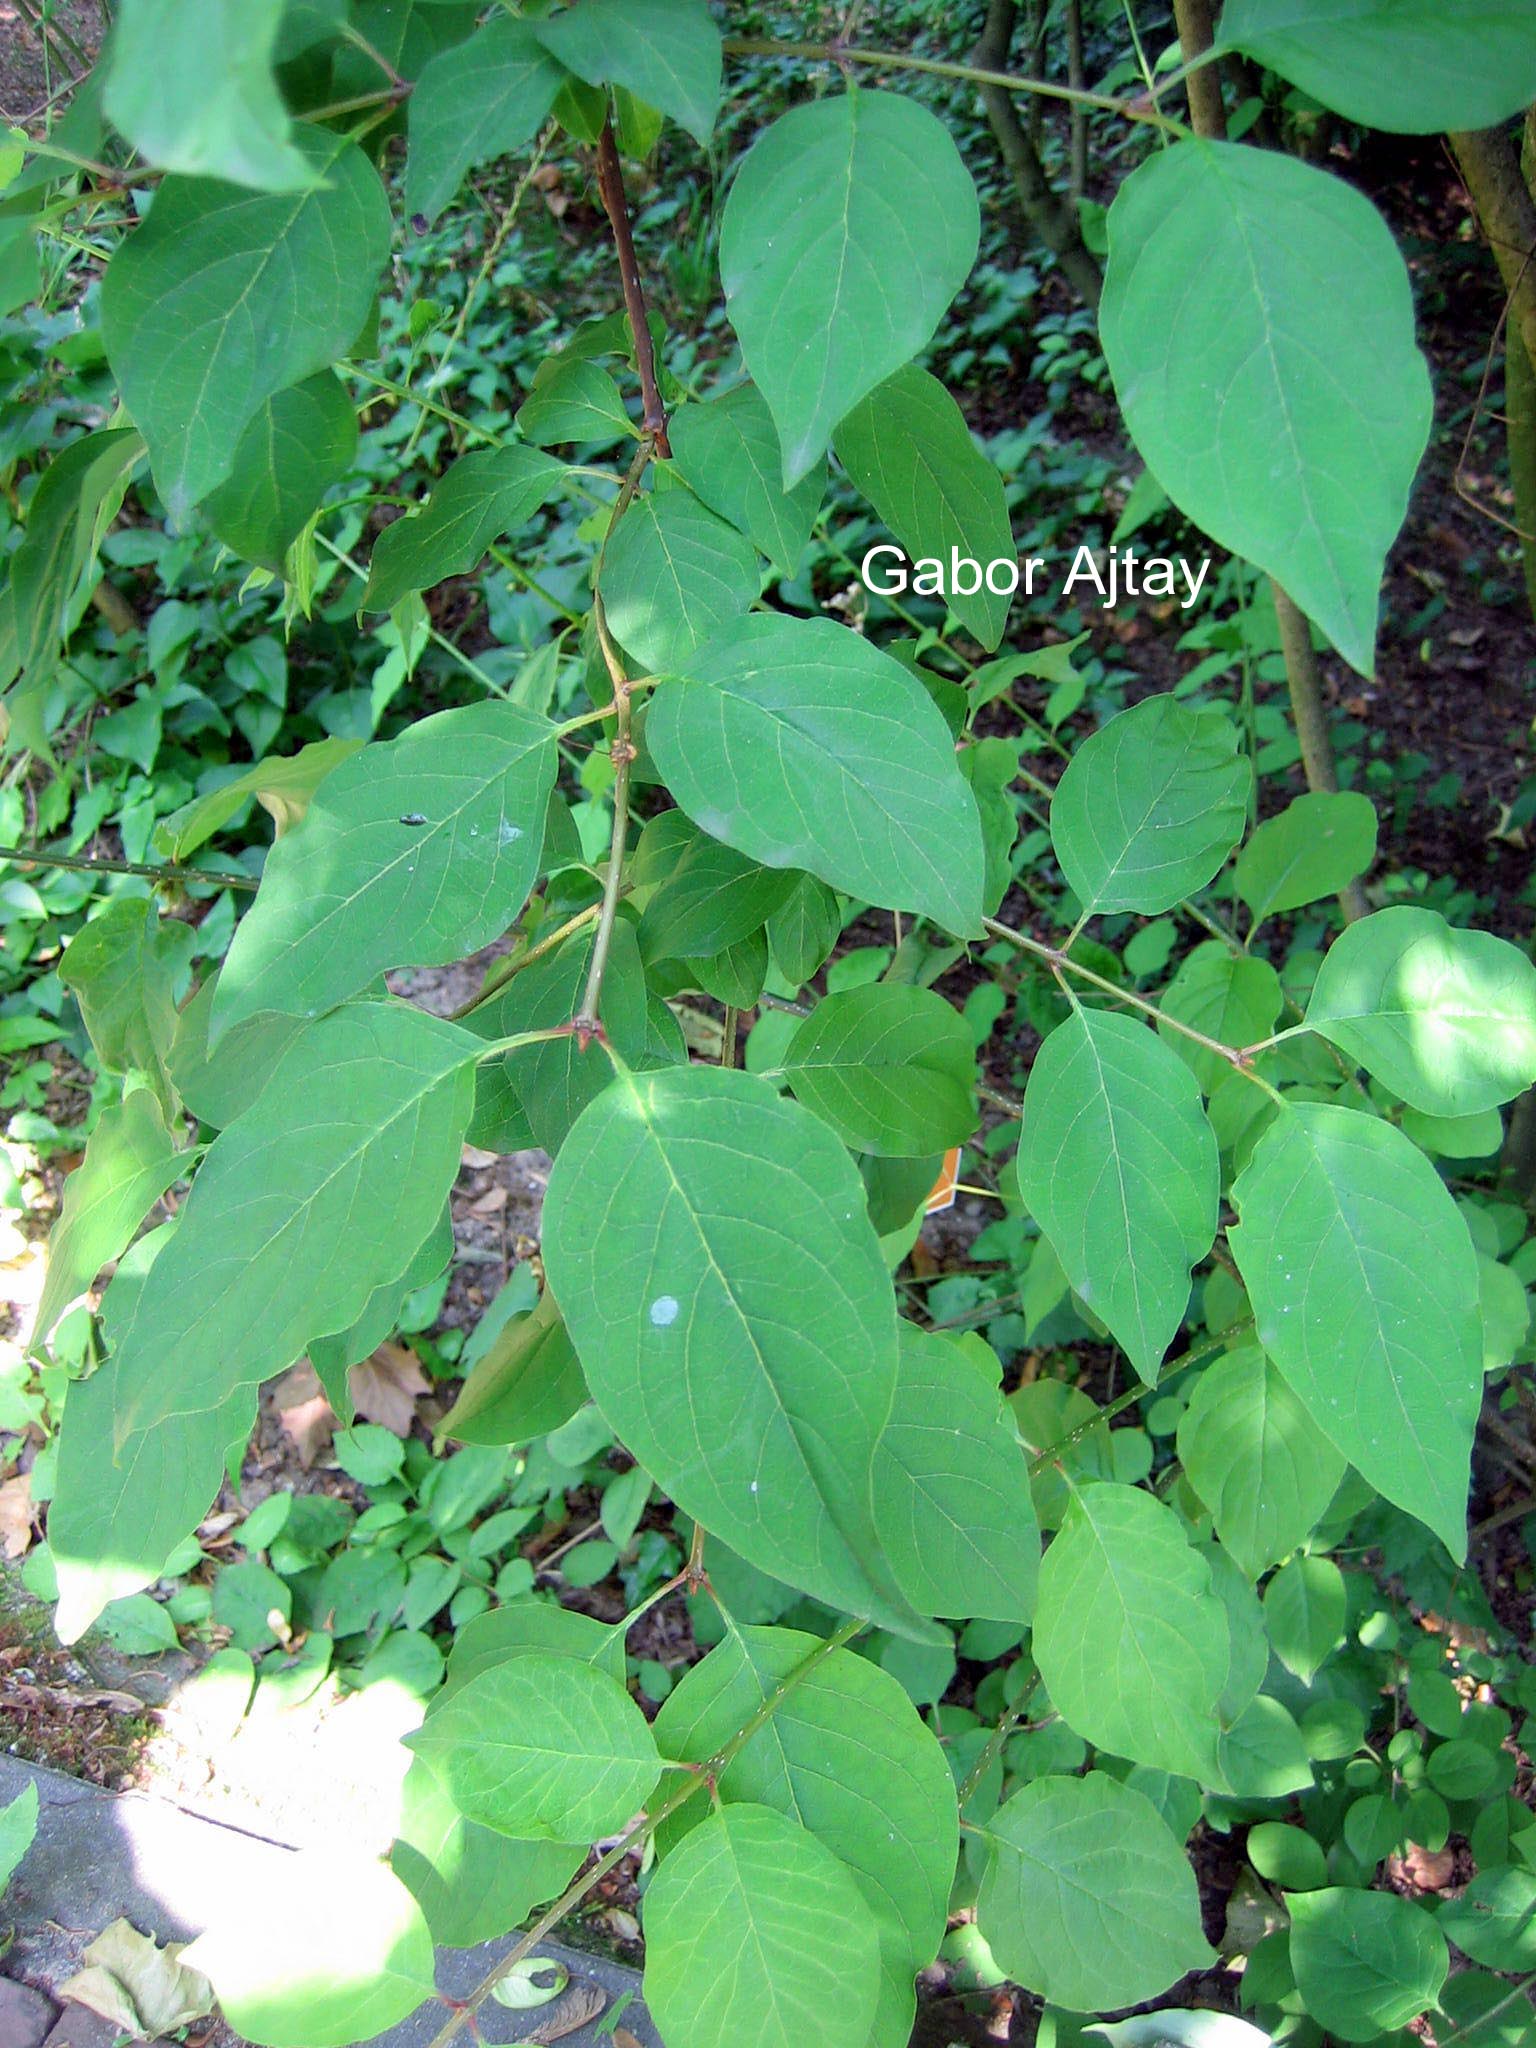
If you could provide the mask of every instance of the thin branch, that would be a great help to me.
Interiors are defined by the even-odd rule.
[[[599,916],[599,906],[592,905],[568,919],[534,945],[502,962],[477,994],[449,1014],[450,1021],[458,1021],[472,1013],[495,995],[518,973],[555,949],[576,932],[584,928]]]
[[[155,865],[135,863],[104,857],[75,856],[37,849],[0,846],[0,860],[78,872],[139,876],[159,882],[194,883],[210,887],[229,887],[250,891],[257,890],[258,882],[245,874],[174,865]]]
[[[611,119],[605,119],[598,147],[598,189],[609,220],[619,264],[624,300],[634,338],[636,363],[643,400],[643,428],[658,456],[670,459],[667,416],[659,386],[644,294],[635,252],[620,162]]]

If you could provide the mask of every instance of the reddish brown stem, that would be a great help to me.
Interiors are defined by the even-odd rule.
[[[660,392],[644,296],[633,241],[621,167],[611,121],[606,119],[598,145],[598,188],[611,228],[618,258],[626,308],[634,338],[636,362],[643,399],[643,427],[656,455],[670,459],[667,416]]]

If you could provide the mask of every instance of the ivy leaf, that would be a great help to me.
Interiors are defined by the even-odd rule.
[[[249,1434],[256,1385],[287,1367],[313,1335],[350,1326],[374,1290],[399,1275],[438,1220],[455,1174],[472,1101],[471,1064],[479,1043],[458,1028],[402,1005],[364,1002],[317,1022],[288,1048],[256,1103],[214,1141],[172,1233],[117,1321],[111,1312],[119,1281],[107,1293],[111,1357],[95,1375],[72,1391],[49,1530],[61,1588],[57,1625],[62,1640],[75,1640],[108,1601],[150,1583],[214,1496],[228,1453]]]
[[[1015,550],[1001,475],[977,446],[956,401],[935,377],[910,364],[882,383],[836,426],[834,449],[853,482],[911,557],[936,557],[947,565],[953,550],[985,567],[993,560],[1013,561]],[[1012,593],[998,595],[988,588],[984,579],[974,595],[953,592],[946,602],[988,651],[997,647],[1005,629]]]
[[[1229,1232],[1229,1244],[1253,1303],[1258,1339],[1324,1434],[1377,1491],[1434,1530],[1457,1559],[1465,1555],[1470,1454],[1483,1387],[1476,1257],[1466,1225],[1432,1164],[1405,1136],[1377,1117],[1333,1104],[1295,1104],[1265,1130],[1232,1191],[1242,1222]]]
[[[998,1360],[978,1338],[955,1342],[902,1323],[897,1397],[875,1457],[875,1520],[886,1554],[907,1596],[920,1611],[1024,1622],[1034,1613],[1040,1547],[1025,1453],[1000,1395]]]
[[[1378,828],[1375,808],[1368,798],[1356,792],[1310,792],[1293,800],[1282,813],[1259,824],[1237,859],[1233,876],[1237,893],[1252,912],[1255,928],[1271,915],[1298,908],[1337,893],[1369,870],[1375,858]]]
[[[1454,929],[1435,911],[1404,905],[1382,910],[1347,927],[1323,959],[1305,1021],[1416,1109],[1445,1117],[1474,1114],[1511,1100],[1536,1078],[1536,965],[1517,947],[1491,934]]]
[[[1103,346],[1129,431],[1149,467],[1178,508],[1212,539],[1276,577],[1357,671],[1373,674],[1379,592],[1386,553],[1399,530],[1432,419],[1429,375],[1416,345],[1410,277],[1388,227],[1370,203],[1341,180],[1288,156],[1239,145],[1190,140],[1154,155],[1122,184],[1108,216],[1109,251],[1100,320]]]
[[[518,150],[535,135],[548,115],[566,74],[544,48],[532,23],[500,13],[468,37],[439,52],[424,67],[410,99],[405,211],[434,221],[455,194],[468,170]]]
[[[327,490],[349,472],[357,450],[357,418],[347,392],[333,372],[324,371],[267,399],[249,422],[235,450],[230,477],[204,501],[203,514],[215,535],[245,560],[281,575],[287,550],[321,502]]]
[[[1088,1483],[1073,1496],[1065,1521],[1042,1559],[1032,1649],[1053,1704],[1077,1735],[1114,1755],[1218,1785],[1215,1706],[1228,1679],[1230,1637],[1227,1617],[1206,1561],[1192,1548],[1174,1511],[1148,1493],[1117,1483]]]
[[[556,766],[555,730],[545,719],[503,701],[438,713],[410,727],[394,741],[369,745],[327,775],[300,824],[274,844],[254,906],[240,923],[219,977],[209,1041],[262,1010],[313,1016],[364,988],[388,967],[437,965],[473,951],[504,930],[526,897],[538,871],[546,812]]]
[[[1256,1578],[1305,1539],[1325,1512],[1344,1473],[1345,1461],[1313,1422],[1305,1406],[1257,1346],[1249,1344],[1209,1364],[1200,1375],[1177,1429],[1178,1452],[1192,1486],[1212,1512],[1220,1542],[1250,1579]]]
[[[323,131],[299,128],[293,140],[321,180],[306,192],[286,196],[254,195],[214,180],[173,177],[164,180],[146,218],[120,246],[109,263],[101,294],[103,339],[126,406],[148,443],[155,480],[172,521],[184,527],[193,508],[231,475],[241,437],[269,398],[327,368],[356,339],[370,311],[379,275],[388,257],[392,222],[379,175],[359,148]]]
[[[1403,2026],[1436,2004],[1450,1967],[1445,1937],[1427,1913],[1407,1899],[1390,1893],[1349,1888],[1326,1888],[1287,1896],[1291,1920],[1289,1955],[1297,1989],[1315,2023],[1346,2042],[1364,2042]]]
[[[974,1043],[963,1016],[932,990],[887,982],[827,995],[795,1032],[784,1052],[781,1070],[797,1099],[816,1112],[855,1150],[891,1157],[917,1157],[962,1143],[976,1129]]]
[[[1497,126],[1536,100],[1536,57],[1529,13],[1522,0],[1466,0],[1449,13],[1439,0],[1330,0],[1321,8],[1304,0],[1228,0],[1221,23],[1220,50],[1241,50],[1351,121],[1385,131],[1427,134]]]
[[[742,163],[728,194],[721,224],[720,267],[729,310],[750,374],[766,400],[779,431],[786,491],[812,472],[840,418],[926,346],[974,263],[979,239],[979,211],[974,184],[944,124],[909,97],[862,88],[793,109],[761,134]]]
[[[291,192],[311,189],[322,175],[314,159],[294,145],[292,123],[273,74],[274,51],[285,0],[124,0],[108,49],[103,105],[109,119],[147,162],[168,172],[219,179],[265,192]]]
[[[1278,976],[1268,961],[1232,951],[1226,944],[1213,940],[1195,947],[1183,960],[1160,1000],[1163,1018],[1179,1021],[1220,1043],[1239,1048],[1256,1043],[1272,1031],[1284,1005],[1284,992]],[[1234,1071],[1231,1063],[1159,1020],[1157,1031],[1169,1048],[1189,1066],[1208,1098]]]
[[[622,1827],[648,1801],[660,1774],[660,1760],[649,1726],[622,1684],[577,1658],[531,1651],[473,1676],[440,1704],[420,1730],[405,1738],[407,1747],[432,1765],[465,1819],[521,1840],[588,1841]]]
[[[492,541],[523,526],[565,482],[567,465],[540,451],[513,442],[495,449],[475,451],[456,460],[438,483],[424,507],[387,527],[375,543],[361,609],[389,611],[409,592],[429,589],[450,576],[467,574],[479,565]]]
[[[582,0],[582,4],[533,25],[540,39],[561,64],[592,85],[616,84],[678,122],[703,146],[714,129],[720,98],[722,58],[720,32],[703,0],[672,0],[661,10],[646,0]]]
[[[1082,1778],[1047,1776],[1028,1785],[1002,1806],[985,1826],[990,1852],[977,1904],[978,1923],[997,1961],[1018,1983],[1078,2013],[1129,2005],[1158,1996],[1187,1971],[1208,1966],[1212,1954],[1202,1936],[1198,1893],[1193,1872],[1177,1840],[1147,1797],[1098,1770]]]
[[[614,637],[647,669],[659,671],[677,668],[713,633],[754,604],[761,586],[757,557],[749,541],[686,492],[675,490],[636,501],[614,530],[604,556],[602,591],[607,623]]]
[[[876,1920],[853,1875],[816,1835],[765,1805],[729,1803],[700,1823],[660,1865],[646,1891],[644,1998],[668,2048],[725,2048],[743,2041],[745,2024],[761,2043],[826,2039],[832,2013],[841,2039],[863,2043],[870,2035],[880,1994],[880,1955]]]
[[[1065,876],[1086,913],[1133,910],[1148,915],[1167,910],[1208,883],[1244,832],[1252,777],[1235,724],[1220,706],[1188,707],[1169,695],[1152,697],[1113,718],[1076,749],[1055,791],[1050,814],[1051,841]]]
[[[134,1089],[123,1102],[104,1107],[79,1166],[66,1178],[59,1217],[49,1237],[47,1272],[34,1326],[34,1344],[43,1344],[69,1303],[88,1288],[104,1265],[122,1254],[151,1206],[187,1169],[190,1158],[176,1149],[155,1095],[149,1089]]]
[[[866,1614],[904,1633],[921,1628],[890,1584],[873,1532],[870,1498],[874,1447],[890,1414],[898,1370],[893,1292],[846,1149],[818,1119],[753,1075],[703,1067],[621,1075],[579,1118],[553,1167],[546,1200],[543,1246],[547,1272],[598,1406],[615,1433],[676,1503],[762,1570],[849,1612]]]
[[[781,456],[774,421],[759,390],[748,382],[718,397],[678,408],[669,428],[675,468],[704,504],[740,530],[788,578],[796,574],[825,492],[825,463],[814,463],[804,478],[786,493],[781,486]]]
[[[914,677],[895,659],[833,622],[766,615],[745,618],[690,657],[685,677],[659,688],[647,706],[646,742],[675,799],[702,829],[769,867],[804,869],[862,901],[919,912],[962,937],[980,932],[983,855],[979,818],[942,717]]]
[[[1020,1195],[1052,1245],[1075,1291],[1106,1324],[1149,1385],[1183,1320],[1189,1299],[1191,1267],[1211,1249],[1218,1218],[1220,1161],[1191,1070],[1144,1025],[1115,1013],[1077,1009],[1047,1037],[1030,1071],[1017,1167]]]

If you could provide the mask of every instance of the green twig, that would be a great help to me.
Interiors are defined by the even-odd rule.
[[[75,856],[37,849],[0,846],[0,860],[80,872],[137,876],[163,883],[199,884],[210,887],[230,887],[250,891],[256,890],[258,882],[245,874],[175,865],[151,865],[98,857]]]

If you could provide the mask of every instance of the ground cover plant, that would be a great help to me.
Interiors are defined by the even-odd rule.
[[[748,2040],[900,2048],[928,1965],[1058,2041],[1115,2041],[1516,2043],[1529,2036],[1536,1933],[1528,1646],[1467,1565],[1475,1447],[1492,1439],[1525,1491],[1479,1524],[1530,1530],[1529,1150],[1536,1019],[1528,908],[1377,857],[1380,827],[1456,798],[1331,715],[1321,663],[1374,679],[1385,573],[1434,424],[1405,239],[1346,175],[1351,135],[1446,136],[1504,279],[1503,360],[1509,515],[1486,546],[1513,605],[1531,527],[1536,210],[1519,154],[1536,68],[1529,6],[1181,0],[1174,17],[916,7],[778,11],[647,0],[479,8],[449,0],[121,0],[98,63],[0,163],[10,517],[1,612],[8,924],[0,1030],[15,1140],[67,1148],[51,1046],[90,1042],[90,1137],[65,1187],[31,1339],[0,1393],[48,1539],[27,1564],[67,1643],[98,1623],[143,1652],[200,1632],[247,1684],[402,1683],[423,1701],[390,1867],[358,1860],[340,1914],[291,1896],[191,1951],[241,2035],[280,2048],[364,2040],[432,1997],[432,1948],[530,1930],[437,2040],[455,2037],[535,1941],[622,1867],[638,1873],[648,2003],[669,2048]],[[442,1322],[465,1145],[475,1160],[549,1154],[539,1239],[477,1316]],[[334,1415],[347,1499],[277,1486],[246,1515],[238,1490],[262,1390],[306,1357]],[[400,1339],[448,1396],[427,1440],[374,1418],[356,1375]],[[1070,539],[1119,471],[1051,433],[1064,393],[1085,393],[1142,464],[1092,546]],[[1172,657],[1151,691],[1084,642],[1118,601],[1149,603]],[[952,1149],[987,1222],[946,1269],[919,1233]],[[1009,361],[1027,327],[1043,409],[973,427],[979,372]],[[1005,262],[997,218],[1017,204],[1051,259]],[[158,592],[145,626],[116,586],[129,573]],[[681,1655],[646,1633],[663,1610],[686,1617]],[[448,1001],[432,979],[493,948]],[[236,1500],[210,1573],[209,1513]]]

